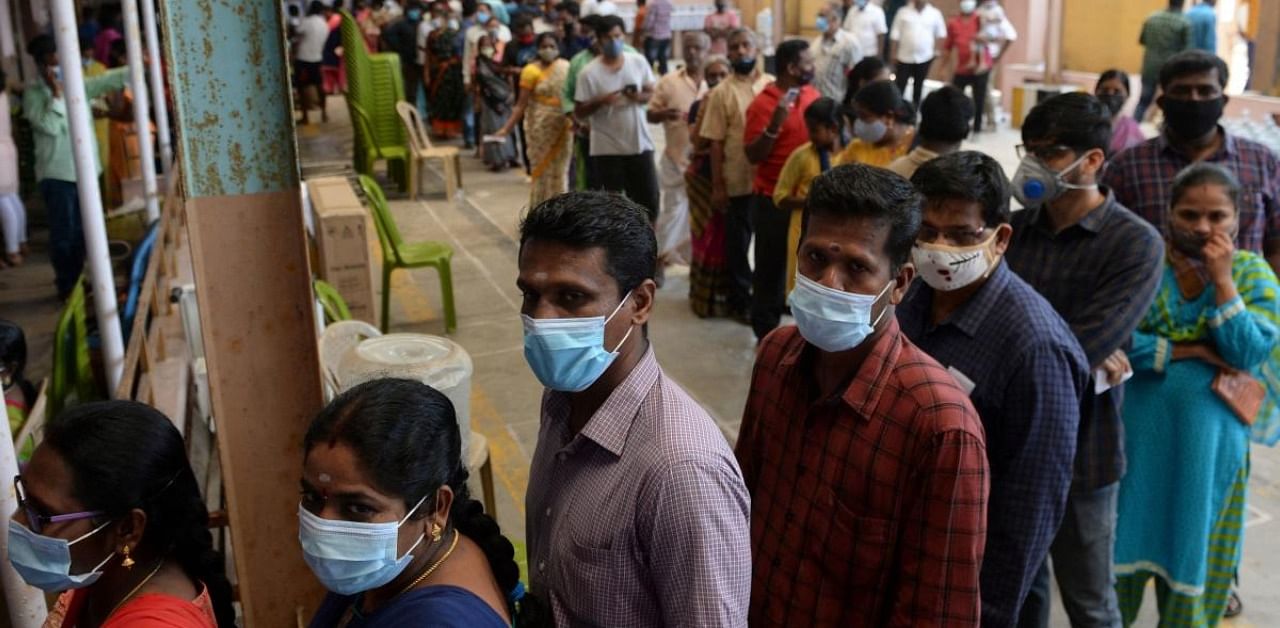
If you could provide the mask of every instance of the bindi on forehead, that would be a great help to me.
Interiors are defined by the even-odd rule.
[[[318,476],[318,480],[322,483],[328,483],[332,482],[332,478],[329,474],[321,472]]]

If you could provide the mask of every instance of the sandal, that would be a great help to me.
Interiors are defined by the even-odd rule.
[[[1225,608],[1223,618],[1233,618],[1239,616],[1243,611],[1243,604],[1240,598],[1237,590],[1233,589],[1230,594],[1230,596]]]

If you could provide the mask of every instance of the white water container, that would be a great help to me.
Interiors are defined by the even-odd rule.
[[[343,390],[371,380],[383,378],[401,378],[419,381],[434,388],[447,396],[454,406],[462,444],[461,460],[468,460],[470,435],[470,399],[473,365],[470,356],[461,346],[446,338],[422,334],[396,333],[364,340],[350,350],[341,358],[338,370],[338,379]]]

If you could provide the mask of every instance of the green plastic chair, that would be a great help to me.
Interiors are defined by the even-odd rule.
[[[408,138],[403,129],[395,107],[397,102],[403,99],[403,83],[398,55],[394,53],[369,54],[358,26],[351,14],[343,9],[340,29],[347,75],[347,89],[345,94],[354,129],[354,165],[357,172],[372,175],[372,169],[377,160],[387,160],[388,175],[404,190],[408,184]]]
[[[326,319],[326,325],[341,321],[351,320],[352,316],[345,301],[336,289],[329,283],[320,279],[315,279],[312,284],[317,299],[320,303]]]
[[[362,175],[372,176],[374,165],[381,160],[387,161],[388,174],[395,181],[405,180],[401,187],[407,186],[407,180],[405,176],[409,168],[410,153],[407,143],[399,143],[385,144],[380,142],[374,131],[369,113],[354,100],[347,99],[355,129],[355,170]]]
[[[54,338],[53,357],[48,392],[47,416],[52,417],[61,412],[64,408],[101,397],[96,392],[96,384],[92,370],[87,325],[87,305],[83,275],[73,289],[57,321]]]
[[[446,328],[447,334],[456,331],[456,319],[451,272],[452,247],[444,243],[435,241],[404,243],[399,230],[389,210],[383,191],[376,181],[365,175],[359,175],[359,182],[370,203],[383,254],[381,331],[386,332],[389,324],[391,275],[394,270],[427,267],[436,268],[440,278]]]

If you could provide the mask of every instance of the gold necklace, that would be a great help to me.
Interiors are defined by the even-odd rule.
[[[431,565],[419,576],[397,594],[397,596],[407,592],[419,584],[432,574],[437,569],[449,558],[456,547],[459,539],[459,533],[456,529],[451,543],[448,549],[435,563]]]
[[[119,610],[122,605],[129,600],[145,585],[155,576],[165,563],[163,557],[156,566],[148,575],[131,590],[118,602],[106,616],[108,618],[112,616],[115,612]]]

